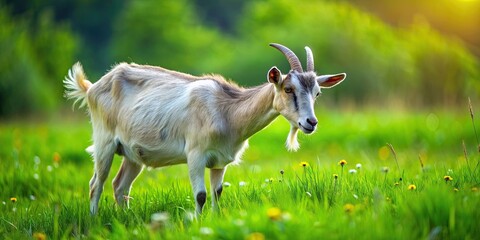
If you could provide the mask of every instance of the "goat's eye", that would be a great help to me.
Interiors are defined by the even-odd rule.
[[[284,88],[285,93],[292,93],[293,91],[293,89],[289,87],[285,87],[287,88]]]
[[[317,93],[316,96],[317,97],[321,94],[319,93]]]

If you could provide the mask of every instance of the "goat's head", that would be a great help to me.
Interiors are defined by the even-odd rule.
[[[269,82],[275,85],[275,95],[273,103],[273,108],[277,111],[289,121],[291,126],[290,132],[287,141],[287,148],[290,150],[297,150],[299,146],[297,139],[297,135],[298,129],[307,134],[312,134],[315,130],[318,122],[314,112],[314,102],[321,92],[321,88],[330,88],[335,86],[344,80],[346,76],[345,73],[330,75],[317,75],[314,70],[314,63],[312,51],[309,47],[305,47],[307,58],[307,68],[304,72],[298,57],[291,50],[284,46],[274,43],[269,44],[283,53],[290,64],[291,69],[286,75],[282,75],[281,71],[276,67],[272,67],[268,72],[267,77]]]

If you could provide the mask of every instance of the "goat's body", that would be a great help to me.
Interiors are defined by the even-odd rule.
[[[227,120],[236,117],[230,115],[240,109],[226,110],[231,108],[232,102],[237,101],[244,95],[252,96],[252,92],[260,92],[262,87],[271,87],[267,85],[252,89],[243,89],[227,83],[223,78],[215,76],[196,77],[167,70],[163,68],[122,63],[118,65],[96,83],[88,90],[87,97],[91,112],[92,122],[95,127],[99,121],[104,129],[121,150],[119,153],[135,163],[153,167],[159,167],[183,163],[187,163],[188,153],[193,150],[197,150],[208,155],[206,167],[211,168],[223,168],[228,164],[238,160],[247,144],[248,132]],[[263,128],[278,115],[267,109],[264,124],[258,124],[257,128]],[[246,112],[255,106],[247,105]],[[98,110],[102,114],[95,114]],[[109,116],[106,120],[105,113]]]
[[[94,159],[94,174],[90,182],[90,210],[93,215],[97,212],[99,200],[115,154],[123,155],[122,165],[113,181],[115,199],[120,206],[128,206],[129,193],[133,182],[144,166],[157,167],[186,163],[193,191],[195,195],[196,212],[200,214],[206,199],[205,168],[210,168],[210,183],[212,202],[214,208],[222,190],[222,182],[227,165],[238,162],[247,145],[248,138],[265,127],[280,114],[289,120],[291,126],[287,144],[288,149],[294,150],[298,149],[297,133],[299,129],[308,134],[314,132],[317,122],[313,107],[316,96],[320,94],[320,87],[333,87],[345,78],[345,74],[317,76],[313,69],[313,59],[310,49],[307,49],[308,63],[307,72],[303,72],[298,59],[289,49],[277,44],[272,44],[285,54],[293,69],[286,75],[282,75],[278,68],[272,66],[267,75],[268,83],[252,88],[241,88],[219,76],[209,75],[198,77],[157,67],[122,63],[116,66],[93,85],[87,80],[80,64],[75,64],[64,82],[67,89],[65,96],[88,104],[93,130],[93,147],[88,148]]]
[[[128,195],[133,182],[144,166],[159,167],[187,163],[189,167],[189,174],[193,190],[196,195],[196,209],[199,214],[205,201],[204,168],[211,168],[210,178],[213,204],[221,193],[223,177],[228,164],[238,161],[247,145],[247,139],[270,123],[279,113],[273,109],[274,87],[268,84],[248,89],[241,88],[225,80],[221,77],[212,75],[197,77],[156,67],[123,63],[116,66],[98,81],[94,85],[87,81],[80,65],[75,65],[65,83],[68,89],[68,96],[87,102],[92,121],[94,146],[89,148],[95,160],[95,172],[90,182],[91,213],[96,213],[99,199],[115,153],[124,156],[122,165],[113,182],[116,202],[121,206],[128,204]]]

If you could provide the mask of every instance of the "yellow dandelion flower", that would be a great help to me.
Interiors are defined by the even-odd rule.
[[[416,190],[416,186],[412,184],[411,183],[408,187],[408,190]]]
[[[454,179],[450,176],[448,175],[444,176],[443,178],[446,182],[451,181]]]
[[[13,197],[12,198],[11,196],[10,201],[14,203],[17,202],[17,198]]]
[[[338,179],[338,174],[333,174],[333,176],[335,180]]]
[[[47,236],[43,233],[42,233],[37,232],[33,233],[33,239],[38,240],[46,240],[47,238]]]
[[[348,203],[344,205],[344,211],[347,213],[352,213],[354,211],[355,207],[353,204]]]
[[[282,212],[279,208],[275,207],[274,207],[267,209],[267,215],[271,220],[275,221],[280,220],[282,216]]]
[[[264,234],[263,234],[259,232],[254,232],[250,234],[245,238],[248,240],[264,240],[265,238]]]
[[[477,187],[473,187],[472,186],[471,191],[474,192],[478,191],[478,188]]]
[[[304,161],[302,161],[299,165],[303,167],[308,167],[309,165],[309,163]]]
[[[340,160],[338,164],[342,166],[342,167],[347,164],[347,161],[345,160]]]
[[[378,155],[381,160],[385,160],[389,157],[390,153],[390,149],[386,146],[382,146],[382,147],[378,149]]]

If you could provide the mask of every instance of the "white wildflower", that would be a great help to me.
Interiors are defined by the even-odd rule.
[[[37,155],[36,157],[35,155],[34,160],[35,165],[39,165],[41,161],[39,157]]]
[[[245,225],[245,221],[241,219],[236,219],[233,221],[234,225],[239,226],[244,226]]]
[[[290,221],[292,217],[290,213],[289,212],[286,212],[282,213],[282,219],[285,221]]]
[[[212,235],[213,233],[213,229],[212,229],[208,227],[201,227],[200,229],[200,233],[203,235]]]

